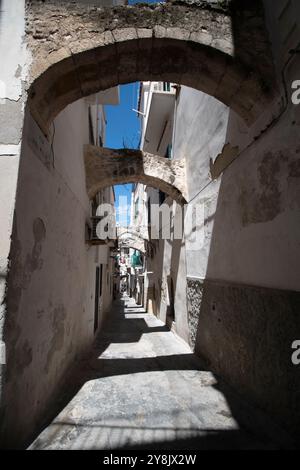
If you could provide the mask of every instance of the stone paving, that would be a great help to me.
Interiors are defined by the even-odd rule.
[[[233,403],[235,399],[221,391],[222,387],[218,378],[204,368],[200,361],[183,341],[172,333],[160,320],[137,305],[128,297],[124,297],[116,303],[89,356],[81,365],[77,378],[77,391],[69,403],[32,443],[30,449],[223,449],[273,448],[265,439],[255,437],[246,430],[241,430],[237,421],[233,416],[228,403]]]

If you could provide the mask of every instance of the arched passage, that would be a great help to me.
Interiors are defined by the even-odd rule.
[[[185,163],[181,160],[175,160],[171,161],[161,157],[148,154],[138,150],[130,150],[126,149],[114,150],[90,145],[86,145],[84,150],[86,174],[86,179],[87,191],[90,198],[93,198],[97,192],[105,187],[119,184],[139,182],[155,187],[166,193],[179,203],[182,204],[186,202],[185,173]]]
[[[28,108],[43,132],[47,135],[53,120],[66,106],[83,97],[118,84],[139,80],[162,80],[180,83],[205,92],[215,97],[233,109],[250,124],[261,112],[272,97],[272,90],[267,92],[264,86],[264,72],[270,73],[267,43],[262,30],[258,29],[256,35],[249,29],[243,38],[237,38],[229,13],[212,9],[167,5],[115,8],[111,10],[93,8],[88,10],[72,3],[72,8],[50,2],[29,3],[28,12],[30,18],[27,31],[28,45],[33,57],[29,90]],[[60,303],[48,306],[51,332],[46,352],[43,357],[46,319],[37,323],[35,329],[26,324],[28,318],[42,318],[42,310],[25,315],[17,310],[23,292],[27,292],[31,277],[41,279],[41,272],[36,276],[31,276],[44,265],[44,272],[50,270],[43,259],[39,259],[45,238],[41,223],[35,223],[33,229],[33,247],[22,246],[18,239],[30,242],[26,223],[15,236],[16,241],[11,264],[15,272],[16,285],[9,288],[12,314],[6,326],[6,339],[10,347],[9,372],[12,379],[5,392],[14,399],[8,408],[12,410],[8,427],[11,436],[23,429],[25,421],[31,426],[52,391],[48,386],[43,389],[37,384],[34,393],[28,386],[28,376],[52,373],[51,384],[58,383],[58,371],[62,362],[60,357],[68,357],[63,349],[72,331],[66,321],[67,309]],[[18,218],[23,221],[22,202],[26,201],[31,212],[38,217],[45,208],[37,205],[40,198],[38,192],[23,190],[19,196]],[[47,180],[42,171],[36,179],[33,189],[47,190],[47,201],[62,198],[60,186],[54,195],[54,181]],[[73,317],[78,304],[77,288],[67,290],[61,281],[60,265],[55,265],[55,276],[63,291],[74,295],[74,308],[69,309]],[[32,353],[30,336],[25,334],[19,339],[19,331],[33,333],[41,338],[41,344]],[[66,246],[73,242],[74,251],[79,251],[83,243],[83,230],[79,231],[80,237],[67,240]],[[66,211],[51,227],[48,221],[46,232],[47,241],[53,234],[52,227],[56,228],[64,222]],[[27,403],[26,415],[21,426],[18,421],[19,409],[25,398]],[[84,217],[77,217],[78,211],[74,210],[71,217],[78,222],[76,228],[82,228]],[[74,256],[69,258],[65,264],[71,266],[78,259]],[[69,235],[71,226],[65,226],[64,234]],[[24,267],[20,262],[21,247],[23,251]],[[78,287],[78,270],[73,270]],[[38,400],[33,403],[36,397],[43,402],[37,410]],[[36,174],[29,168],[25,175]],[[68,353],[73,353],[71,341]],[[62,249],[55,261],[64,254]],[[54,259],[54,250],[48,258]],[[31,192],[33,197],[26,199]]]
[[[47,9],[33,2],[29,9],[28,41],[33,57],[29,95],[30,111],[46,135],[51,123],[61,110],[77,99],[119,84],[142,80],[163,80],[182,84],[202,91],[215,97],[233,109],[249,124],[263,111],[266,104],[272,97],[270,90],[266,91],[264,74],[272,73],[267,38],[259,17],[256,18],[256,29],[249,23],[249,35],[237,34],[230,12],[208,7],[181,6],[170,4],[162,5],[87,9],[83,6],[72,4],[72,8],[66,4],[59,5],[50,1]],[[255,63],[251,51],[256,55]]]

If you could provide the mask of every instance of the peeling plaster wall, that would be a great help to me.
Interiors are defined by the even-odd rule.
[[[278,424],[292,435],[295,440],[300,439],[299,389],[300,385],[299,368],[291,363],[292,342],[300,337],[299,312],[300,268],[300,186],[299,182],[300,122],[300,106],[291,104],[291,83],[300,77],[298,56],[291,58],[284,68],[284,84],[281,77],[283,64],[281,55],[277,60],[282,103],[281,114],[270,128],[264,129],[258,134],[259,122],[248,129],[237,115],[231,111],[222,132],[216,134],[216,140],[205,145],[205,133],[202,128],[202,121],[207,131],[210,122],[216,120],[216,114],[212,114],[215,107],[208,96],[206,112],[200,106],[198,118],[189,126],[183,114],[181,120],[185,134],[177,142],[185,142],[186,148],[192,141],[196,146],[197,136],[190,138],[194,128],[198,133],[198,147],[187,166],[187,186],[193,190],[195,181],[199,180],[203,189],[201,196],[209,206],[205,211],[204,241],[203,248],[190,257],[187,250],[187,298],[191,344],[216,372],[221,375],[247,399],[272,417],[274,428]],[[205,186],[209,179],[208,159],[204,155],[210,156],[210,146],[215,143],[220,147],[215,155],[221,151],[224,143],[240,149],[236,158],[222,159],[226,164],[225,170],[219,178]],[[272,38],[285,38],[285,33],[279,29],[278,17],[268,23]],[[192,100],[187,100],[192,114],[199,101],[198,92],[188,92],[195,95]],[[275,117],[274,108],[267,111]],[[177,123],[177,136],[182,131]],[[285,104],[285,86],[288,100]],[[269,10],[268,17],[276,12]],[[181,158],[179,145],[177,156]],[[296,4],[289,2],[290,9]],[[293,42],[296,48],[298,38]],[[253,140],[255,134],[259,137]]]
[[[300,383],[299,367],[291,364],[292,342],[300,338],[299,308],[300,274],[300,186],[299,182],[300,122],[300,107],[290,104],[279,121],[227,168],[223,175],[218,200],[207,267],[206,281],[203,288],[203,298],[199,313],[196,351],[206,358],[215,371],[221,374],[243,395],[272,416],[275,422],[291,433],[295,441],[300,439],[299,389]],[[287,72],[287,84],[300,75],[300,69],[297,60],[292,60]],[[228,135],[234,130],[229,128]]]
[[[248,150],[242,148],[243,135],[247,130],[237,116],[216,100],[197,91],[182,86],[181,96],[178,103],[176,123],[174,154],[178,159],[187,154],[186,168],[188,197],[192,204],[200,203],[204,205],[203,245],[201,249],[190,252],[187,244],[187,273],[189,277],[209,278],[282,289],[299,290],[299,246],[295,241],[299,235],[299,168],[299,107],[291,106],[289,113],[284,116],[274,129],[252,144]],[[224,163],[224,171],[216,180],[212,179],[209,158],[215,164],[219,157]],[[227,160],[224,150],[228,146],[243,149],[236,158]],[[295,69],[290,75],[298,76]]]
[[[53,144],[47,142],[28,112],[26,118],[20,167],[11,254],[11,270],[9,276],[7,296],[8,315],[4,327],[4,335],[7,346],[7,362],[5,380],[4,408],[2,418],[5,446],[22,446],[39,427],[59,395],[61,385],[66,378],[70,368],[74,366],[94,337],[95,264],[107,264],[108,254],[106,247],[89,247],[85,242],[85,223],[89,215],[89,201],[86,192],[83,147],[88,141],[88,113],[86,100],[80,100],[67,107],[55,120],[53,130]],[[111,298],[106,283],[106,265],[103,271],[103,297],[102,313],[108,308]]]
[[[211,279],[224,279],[228,281],[288,290],[300,290],[300,257],[298,240],[300,239],[300,215],[299,158],[300,147],[299,134],[300,116],[299,111],[296,107],[283,117],[278,125],[229,167],[223,175],[215,221],[207,276]]]
[[[6,279],[8,268],[8,259],[10,247],[17,179],[18,173],[23,123],[25,94],[24,87],[30,62],[30,56],[24,43],[25,23],[25,0],[3,0],[1,4],[0,21],[0,55],[1,59],[0,76],[0,173],[1,177],[0,192],[0,312],[0,400],[2,391],[2,371],[6,353],[3,337],[3,327],[6,309],[5,298]],[[5,65],[1,62],[5,57]]]
[[[267,18],[274,51],[281,96],[277,101],[281,106],[271,106],[267,111],[271,119],[280,116],[269,129],[262,127],[259,119],[249,129],[236,114],[212,98],[197,91],[182,87],[177,105],[175,128],[174,157],[181,158],[187,154],[186,168],[188,199],[204,204],[204,225],[202,229],[203,241],[201,249],[190,251],[186,241],[187,303],[190,344],[207,361],[214,371],[221,375],[247,399],[272,417],[268,431],[275,430],[278,424],[296,440],[300,438],[299,429],[299,368],[291,363],[291,343],[300,337],[299,312],[300,266],[300,194],[299,173],[300,133],[300,106],[291,105],[291,83],[300,77],[298,56],[291,58],[287,50],[297,46],[299,39],[296,10],[300,7],[296,2],[286,2],[287,7],[282,15],[283,2],[275,7],[267,0]],[[281,77],[284,67],[284,83]]]

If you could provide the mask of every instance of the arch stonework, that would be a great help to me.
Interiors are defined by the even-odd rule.
[[[139,150],[119,149],[121,150],[110,149],[89,145],[84,146],[84,155],[86,175],[86,184],[88,196],[92,199],[98,191],[108,186],[112,186],[118,184],[139,182],[159,189],[167,194],[180,204],[184,204],[186,201],[185,160],[169,160],[165,158],[143,152]]]
[[[141,239],[144,241],[149,239],[147,232],[146,234],[143,228],[141,230],[140,226],[135,225],[133,226],[122,226],[117,228],[117,234],[118,238],[122,239],[126,236],[131,237],[135,239]]]
[[[53,0],[45,3],[31,0],[27,6],[27,42],[33,59],[30,73],[28,105],[33,116],[46,135],[53,120],[64,107],[78,99],[119,84],[147,80],[164,80],[192,87],[215,97],[233,109],[250,125],[256,119],[274,97],[274,90],[266,89],[267,79],[273,72],[271,55],[258,1],[248,2],[250,11],[241,12],[240,18],[234,18],[229,10],[214,8],[206,2],[200,2],[200,6],[177,5],[172,3],[151,5],[123,6],[111,8],[88,7],[78,4],[58,3]]]
[[[146,250],[145,245],[145,241],[149,239],[144,237],[142,232],[137,225],[136,229],[131,226],[128,227],[118,227],[117,230],[118,245],[120,248],[123,247],[135,249],[139,251],[145,255]]]

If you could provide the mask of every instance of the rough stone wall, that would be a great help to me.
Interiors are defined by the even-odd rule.
[[[203,282],[198,279],[187,278],[187,286],[186,290],[187,302],[188,322],[189,330],[189,343],[193,351],[195,349],[196,339],[198,328],[200,308],[202,302],[203,288]]]
[[[156,187],[169,195],[181,204],[185,202],[186,193],[185,168],[185,160],[181,160],[171,161],[161,157],[153,155],[137,150],[130,150],[126,149],[116,150],[97,147],[89,145],[85,147],[85,159],[87,191],[91,198],[102,188],[116,184],[120,184],[134,182],[139,182],[147,185]]]

